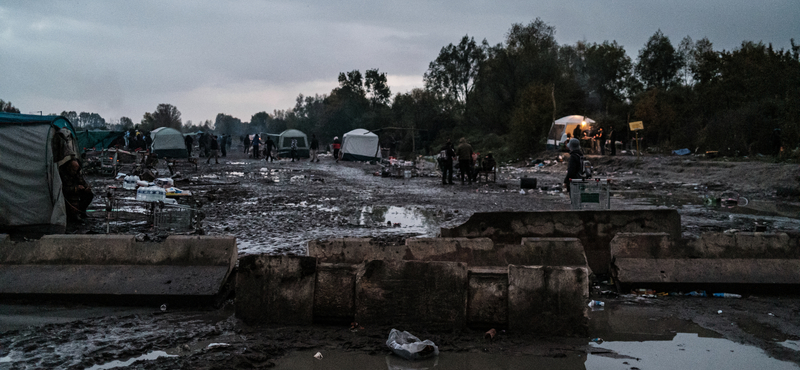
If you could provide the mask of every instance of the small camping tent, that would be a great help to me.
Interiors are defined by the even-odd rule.
[[[296,129],[288,129],[276,136],[273,134],[264,134],[260,135],[262,138],[262,146],[266,141],[266,135],[271,136],[275,142],[279,156],[285,158],[290,157],[291,145],[292,139],[297,140],[297,156],[300,158],[306,158],[310,157],[309,148],[309,142],[306,134]]]
[[[553,123],[547,138],[547,149],[558,149],[567,139],[567,132],[571,135],[576,126],[581,125],[582,130],[586,130],[595,123],[595,121],[585,116],[577,115],[572,115],[560,118]]]
[[[380,151],[379,138],[376,134],[364,129],[356,129],[343,134],[342,155],[342,159],[350,161],[363,161],[380,160]]]
[[[64,116],[47,116],[5,113],[0,113],[0,231],[64,233],[66,225],[66,212],[58,166],[77,156],[75,144],[76,140],[73,127]]]
[[[188,153],[186,148],[183,134],[174,129],[166,127],[165,127],[155,129],[150,133],[152,141],[151,150],[160,157],[175,158],[188,158]]]

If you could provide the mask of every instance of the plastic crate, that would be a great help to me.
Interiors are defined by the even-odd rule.
[[[570,195],[571,205],[573,210],[591,209],[610,209],[610,181],[607,179],[588,179],[584,180],[574,179],[570,183]]]

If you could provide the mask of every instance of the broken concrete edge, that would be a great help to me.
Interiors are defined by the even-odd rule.
[[[197,236],[177,235],[169,236],[162,242],[136,242],[134,235],[47,235],[38,240],[17,243],[9,241],[7,237],[0,239],[0,265],[38,265],[42,264],[69,265],[164,265],[187,266],[227,266],[230,273],[237,261],[237,254],[236,238],[227,236]]]
[[[800,259],[722,259],[718,258],[710,259],[696,258],[688,259],[617,258],[614,265],[614,276],[616,280],[623,284],[653,283],[680,284],[750,284],[773,285],[795,285],[800,284]]]

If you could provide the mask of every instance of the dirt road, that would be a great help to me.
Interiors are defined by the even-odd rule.
[[[306,240],[339,237],[369,236],[394,243],[415,235],[436,236],[440,227],[461,224],[474,212],[570,209],[569,199],[559,190],[567,167],[552,154],[541,157],[550,163],[534,167],[501,167],[496,184],[442,185],[439,177],[385,178],[373,175],[380,166],[358,163],[336,162],[324,157],[320,163],[282,161],[274,164],[238,157],[236,153],[218,165],[201,164],[197,171],[187,170],[177,187],[194,192],[205,216],[201,232],[212,235],[236,235],[240,254],[273,253],[304,254]],[[386,355],[384,340],[390,328],[368,328],[351,333],[348,327],[284,327],[250,328],[233,318],[233,301],[220,309],[173,309],[131,313],[115,309],[99,310],[94,306],[40,305],[54,312],[71,311],[64,320],[25,319],[28,306],[14,301],[0,310],[0,368],[55,368],[80,369],[149,354],[130,368],[154,369],[203,368],[259,368],[273,365],[280,357],[295,350],[322,350]],[[695,237],[704,231],[751,230],[757,229],[795,233],[800,230],[799,165],[758,161],[734,162],[677,157],[591,157],[597,176],[613,178],[611,208],[676,207],[681,216],[684,237]],[[777,343],[800,339],[800,299],[794,296],[753,297],[731,300],[674,297],[647,299],[626,296],[619,298],[601,298],[608,302],[604,312],[592,312],[592,337],[623,332],[646,334],[648,325],[621,327],[607,323],[632,322],[631,316],[657,325],[660,335],[673,335],[689,323],[731,341],[757,347],[772,357],[800,364],[799,352]],[[423,328],[417,335],[435,340],[444,352],[485,352],[491,355],[523,355],[557,358],[599,351],[585,338],[537,338],[507,330],[502,341],[486,344],[479,330],[456,333],[426,333]],[[157,238],[158,234],[136,220],[112,224],[112,232],[141,233]],[[93,212],[93,223],[71,227],[70,232],[106,232],[101,212]],[[520,193],[520,177],[537,177],[539,189]],[[100,189],[114,180],[92,177],[93,188]],[[723,195],[736,201],[720,204],[713,200]],[[436,174],[431,163],[421,173]],[[101,198],[92,206],[102,208]]]

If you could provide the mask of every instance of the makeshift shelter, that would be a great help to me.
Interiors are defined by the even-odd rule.
[[[559,149],[567,140],[567,132],[571,135],[576,126],[580,125],[582,130],[587,130],[590,126],[594,125],[595,121],[585,116],[577,115],[572,115],[560,118],[553,123],[547,138],[547,149]]]
[[[342,153],[342,159],[350,161],[365,161],[380,160],[380,152],[379,137],[374,133],[364,129],[356,129],[343,134]]]
[[[66,225],[67,216],[58,167],[71,159],[77,158],[75,131],[67,118],[60,116],[48,116],[5,113],[0,113],[0,232],[25,232],[64,233]]]
[[[109,148],[115,140],[125,135],[125,131],[94,130],[77,131],[77,148],[82,152],[90,150],[96,150],[98,151]]]
[[[296,129],[288,129],[277,135],[271,134],[264,134],[260,135],[262,138],[262,146],[266,141],[266,137],[267,135],[271,136],[276,145],[279,157],[288,158],[290,155],[291,147],[291,143],[293,139],[297,140],[297,156],[300,158],[310,158],[309,146],[309,142],[306,134]]]
[[[151,151],[160,157],[175,158],[188,158],[188,153],[185,144],[184,137],[182,133],[174,129],[166,127],[162,127],[153,130],[150,134],[152,140]]]

